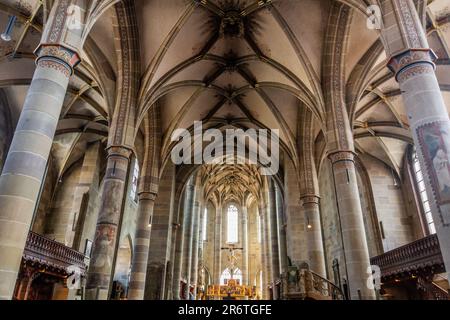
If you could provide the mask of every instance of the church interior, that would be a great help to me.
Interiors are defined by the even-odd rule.
[[[449,300],[450,237],[450,0],[0,0],[0,300]],[[200,134],[212,132],[219,136],[234,132],[270,132],[271,142],[247,133],[241,142],[246,154],[256,149],[275,159],[279,167],[267,174],[268,159],[260,157],[254,162],[241,159],[233,147],[230,153],[212,152],[213,162],[197,162],[199,154],[212,149],[195,132],[195,123],[203,124]],[[177,131],[193,135],[181,164],[172,161],[179,141],[172,137]]]

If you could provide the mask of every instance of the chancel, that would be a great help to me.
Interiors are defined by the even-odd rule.
[[[0,0],[0,300],[253,300],[295,300],[449,300],[450,233],[450,0]],[[212,316],[215,310],[198,305],[181,307],[180,314]]]

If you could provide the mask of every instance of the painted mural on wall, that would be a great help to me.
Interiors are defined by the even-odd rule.
[[[422,152],[427,164],[433,189],[436,197],[436,200],[439,205],[450,204],[450,128],[441,122],[434,122],[420,127],[417,130]]]

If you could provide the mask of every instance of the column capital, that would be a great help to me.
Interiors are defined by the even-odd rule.
[[[74,69],[81,61],[79,55],[74,51],[63,46],[54,44],[41,44],[35,51],[35,55],[37,56],[36,63],[37,65],[44,66],[59,70],[69,77],[74,74]]]
[[[132,150],[127,147],[123,146],[111,146],[106,149],[108,154],[108,157],[113,157],[113,156],[117,157],[121,157],[126,159],[129,160],[133,152]]]
[[[320,197],[317,195],[302,195],[300,198],[300,205],[303,206],[307,205],[308,204],[320,204]]]
[[[419,65],[427,64],[433,68],[433,71],[436,67],[434,62],[437,58],[437,57],[433,50],[428,48],[421,49],[410,49],[392,57],[389,61],[387,66],[395,75],[396,81],[401,81],[400,77],[403,72],[408,70],[412,67]]]
[[[144,200],[152,201],[154,202],[156,200],[157,194],[152,192],[141,192],[137,195],[139,196],[139,201]]]
[[[349,161],[354,162],[354,160],[356,156],[355,152],[351,151],[335,151],[328,154],[328,157],[332,163],[333,164],[343,161]]]
[[[155,176],[148,175],[144,175],[139,177],[139,183],[138,194],[152,194],[157,195],[159,190],[159,177]]]

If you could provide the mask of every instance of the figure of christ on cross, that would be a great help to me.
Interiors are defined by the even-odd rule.
[[[237,264],[237,258],[235,254],[235,252],[239,250],[241,251],[244,249],[242,248],[238,248],[233,245],[228,246],[230,247],[224,247],[220,249],[223,250],[228,250],[228,269],[230,270],[231,278],[232,279],[233,279],[235,270],[237,269],[236,262]]]

